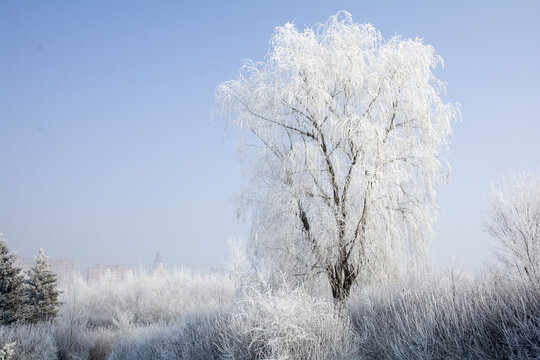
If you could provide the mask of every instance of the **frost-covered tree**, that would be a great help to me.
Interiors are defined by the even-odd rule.
[[[520,277],[533,280],[540,281],[540,173],[523,173],[505,181],[503,187],[499,189],[493,187],[490,204],[490,220],[487,226],[487,231],[499,244],[497,253],[503,262]]]
[[[229,117],[231,125],[238,129],[238,140],[246,159],[252,160],[251,184],[242,197],[253,215],[251,246],[270,271],[283,271],[303,281],[321,274],[326,277],[336,301],[348,297],[351,286],[360,281],[371,281],[401,267],[404,259],[416,261],[425,253],[425,243],[432,233],[432,224],[436,210],[436,190],[449,171],[443,156],[452,131],[451,122],[460,116],[457,104],[445,104],[440,97],[445,85],[431,72],[442,61],[431,46],[423,44],[420,39],[403,39],[398,36],[385,40],[373,26],[354,23],[349,13],[340,12],[325,23],[300,31],[291,23],[276,28],[270,43],[270,50],[263,62],[245,61],[237,79],[221,83],[216,90],[216,103]]]
[[[24,279],[20,269],[15,266],[16,255],[8,252],[9,251],[6,239],[0,233],[0,325],[4,325],[12,323],[20,319],[22,315],[24,306],[24,293],[23,289],[24,285]]]
[[[58,309],[58,292],[56,286],[56,275],[52,272],[51,267],[43,250],[40,248],[39,255],[34,258],[35,262],[33,266],[28,272],[28,278],[26,281],[26,289],[28,297],[28,311],[27,320],[31,322],[38,322],[53,319],[56,317]]]

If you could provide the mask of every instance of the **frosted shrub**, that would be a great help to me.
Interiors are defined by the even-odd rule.
[[[90,313],[87,302],[88,290],[85,282],[80,276],[76,276],[70,281],[66,283],[61,295],[61,304],[56,322],[55,333],[55,337],[59,350],[59,359],[71,359],[75,358],[84,359],[89,352],[90,344],[87,332],[87,326],[89,321]]]
[[[503,187],[499,189],[493,188],[490,201],[490,220],[487,225],[487,231],[498,243],[497,254],[502,261],[507,267],[511,274],[517,277],[525,278],[537,283],[540,281],[540,171],[535,173],[522,173],[509,179],[505,179]]]
[[[348,358],[351,354],[353,342],[352,333],[347,317],[335,311],[334,304],[311,296],[301,289],[291,289],[286,287],[276,291],[260,292],[254,289],[245,297],[223,321],[223,330],[222,349],[224,358],[239,359],[333,359]]]
[[[227,310],[233,302],[235,288],[234,281],[226,275],[213,273],[205,274],[194,274],[186,270],[179,270],[172,273],[158,272],[151,274],[139,272],[124,279],[107,276],[97,283],[88,285],[81,277],[76,277],[66,284],[61,295],[61,304],[55,335],[59,350],[59,360],[68,359],[106,359],[112,351],[114,358],[137,359],[155,355],[152,346],[159,342],[170,353],[188,353],[192,351],[207,354],[213,351],[204,349],[212,347],[218,336],[209,323],[218,310]],[[182,339],[182,344],[177,343]]]
[[[88,359],[91,360],[108,359],[113,347],[118,342],[125,336],[125,333],[121,331],[117,331],[109,329],[92,329],[86,332],[85,333],[85,340],[84,344],[87,345],[87,349]],[[85,357],[81,357],[82,360]]]
[[[97,283],[89,285],[82,281],[77,281],[72,285],[76,287],[63,295],[62,302],[72,303],[72,299],[65,299],[74,296],[73,291],[77,292],[78,312],[87,312],[89,325],[127,330],[131,327],[169,321],[173,321],[179,317],[199,313],[212,312],[229,304],[232,300],[235,288],[234,281],[225,275],[212,273],[201,275],[192,273],[186,270],[179,270],[172,273],[161,273],[148,274],[142,271],[121,280],[111,276],[106,277]],[[61,311],[66,311],[65,306]]]
[[[15,343],[6,343],[0,350],[0,360],[11,360],[14,354],[14,349]]]
[[[56,360],[57,349],[54,341],[52,325],[47,323],[38,325],[22,325],[4,326],[0,327],[0,344],[7,344],[16,343],[9,349],[13,350],[13,354],[5,358],[12,360]]]
[[[112,350],[108,358],[110,360],[122,360],[135,359],[142,360],[159,359],[159,353],[165,346],[165,342],[162,336],[160,336],[160,331],[162,327],[150,325],[145,327],[133,328],[129,331],[123,333],[124,336],[122,340],[117,343]]]

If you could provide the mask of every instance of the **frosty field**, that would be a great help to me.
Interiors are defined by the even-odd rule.
[[[52,324],[5,327],[0,328],[0,343],[16,342],[14,359],[308,359],[534,359],[540,357],[540,288],[520,281],[511,281],[495,269],[485,269],[482,274],[472,277],[448,272],[421,279],[411,279],[384,287],[372,286],[352,294],[345,309],[335,310],[332,300],[317,293],[325,289],[284,288],[277,290],[265,289],[264,285],[241,286],[229,275],[210,274],[197,275],[184,270],[171,273],[151,274],[141,273],[121,281],[111,278],[90,286],[77,278],[63,290],[59,318]]]

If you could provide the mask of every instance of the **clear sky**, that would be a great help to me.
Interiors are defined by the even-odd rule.
[[[0,6],[0,230],[20,256],[34,256],[42,246],[50,257],[76,259],[83,267],[96,263],[120,263],[133,266],[150,264],[158,250],[166,263],[198,269],[222,267],[226,257],[228,237],[246,237],[248,226],[237,221],[234,197],[242,181],[242,167],[236,156],[233,134],[226,132],[223,122],[210,120],[214,88],[221,82],[235,77],[243,59],[263,60],[274,27],[293,20],[300,28],[324,21],[339,10],[348,10],[359,23],[371,23],[386,36],[421,37],[444,58],[445,68],[436,74],[447,83],[446,102],[461,102],[463,121],[456,124],[449,159],[453,169],[449,184],[439,192],[441,212],[433,252],[436,263],[444,267],[452,256],[471,270],[492,259],[488,237],[482,229],[491,182],[500,183],[501,175],[539,167],[540,43],[540,1],[261,1],[1,1]]]

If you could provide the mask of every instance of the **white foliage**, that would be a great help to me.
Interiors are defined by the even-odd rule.
[[[181,332],[184,336],[196,338],[191,342],[213,343],[212,337],[205,338],[206,334],[198,336],[187,334],[195,331],[185,324],[192,318],[192,322],[206,327],[204,319],[214,316],[219,312],[228,310],[233,302],[236,288],[233,280],[226,274],[211,273],[197,274],[184,269],[171,272],[154,272],[150,274],[143,271],[136,272],[121,280],[110,273],[96,283],[88,284],[80,277],[75,277],[62,288],[61,301],[55,334],[61,359],[81,358],[103,358],[118,346],[134,347],[134,341],[144,348],[148,339],[145,334],[155,330],[168,337],[162,341],[171,342],[170,346],[176,347],[173,337]],[[183,344],[184,348],[198,351],[190,344]],[[127,358],[139,358],[130,352]],[[174,333],[168,333],[171,326],[175,328]]]
[[[403,39],[397,36],[385,41],[373,26],[354,23],[350,14],[341,11],[323,24],[300,31],[291,23],[276,28],[270,43],[270,50],[264,62],[245,61],[237,79],[222,83],[216,90],[216,99],[230,115],[230,124],[238,129],[238,143],[253,166],[251,186],[242,194],[245,204],[254,210],[251,243],[268,266],[304,278],[320,273],[339,278],[341,272],[350,277],[358,275],[366,281],[400,268],[400,254],[408,253],[413,260],[426,253],[425,242],[432,234],[432,223],[436,210],[435,191],[449,172],[441,152],[445,150],[451,133],[451,121],[460,117],[457,104],[444,104],[439,95],[445,86],[431,72],[442,61],[431,46],[424,45],[420,39]]]
[[[90,309],[88,305],[88,300],[86,297],[88,293],[88,288],[85,282],[80,275],[75,275],[65,283],[60,295],[61,300],[58,315],[56,321],[57,326],[55,336],[62,358],[85,358],[80,355],[87,353],[90,345],[87,340],[89,337],[86,332],[90,316]]]
[[[346,315],[337,311],[333,303],[310,296],[300,288],[295,289],[284,287],[275,292],[269,290],[262,292],[252,288],[246,298],[239,302],[230,314],[223,321],[223,330],[224,337],[221,345],[224,358],[231,359],[342,359],[352,357],[354,341],[353,333]]]
[[[75,317],[82,320],[87,315],[89,324],[104,326],[110,326],[120,329],[125,329],[132,326],[171,321],[183,315],[211,312],[228,305],[232,299],[235,290],[234,281],[225,275],[212,273],[202,275],[193,273],[182,268],[171,273],[155,272],[151,274],[142,271],[128,276],[124,279],[120,280],[111,275],[102,279],[97,283],[89,285],[82,281],[76,281],[72,283],[73,289],[66,288],[61,297],[63,318],[70,319],[75,311]]]
[[[3,346],[0,350],[0,360],[11,360],[15,352],[14,349],[16,343],[14,342],[10,343],[8,343]]]
[[[505,180],[503,187],[499,189],[493,188],[491,196],[490,209],[490,221],[487,227],[487,232],[499,242],[498,254],[502,261],[518,276],[536,281],[540,280],[540,172],[534,173],[528,173],[524,172],[515,177]]]
[[[54,340],[53,324],[49,323],[31,324],[25,324],[17,323],[10,326],[0,326],[0,344],[15,344],[11,348],[14,352],[8,358],[12,360],[56,360],[58,350]]]

